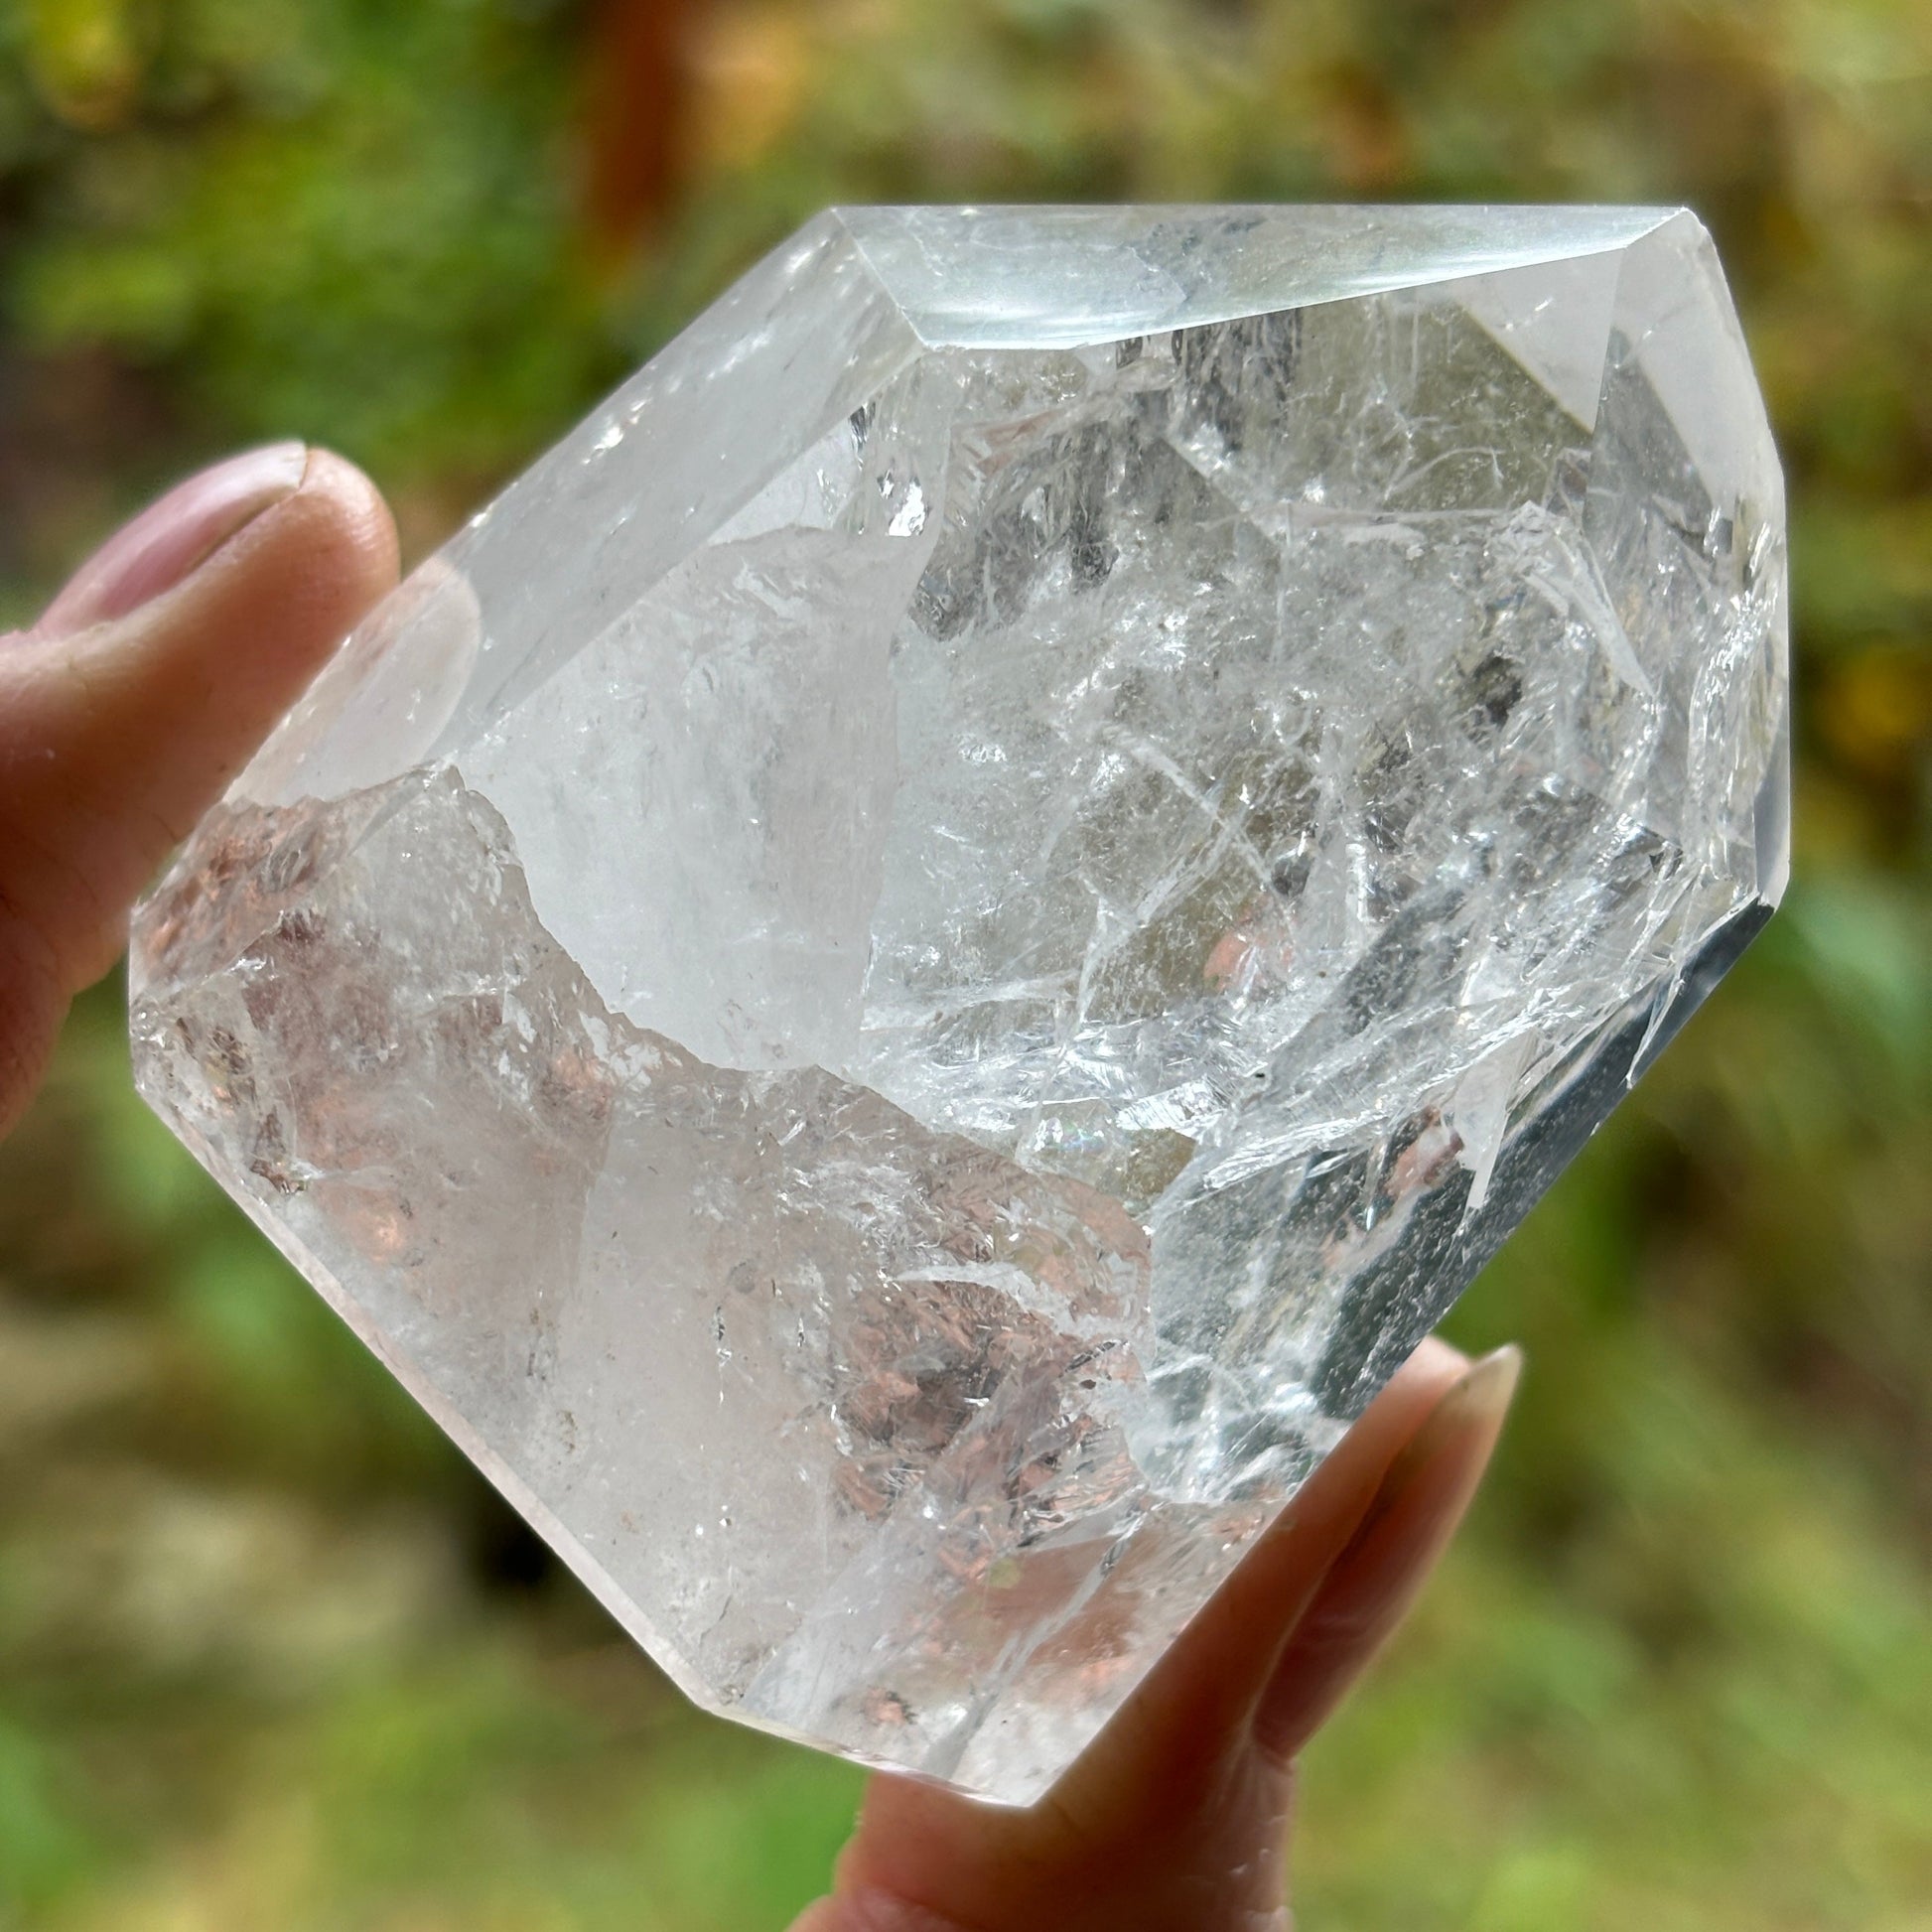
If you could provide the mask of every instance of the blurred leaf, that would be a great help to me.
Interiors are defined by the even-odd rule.
[[[63,1785],[68,1781],[43,1743],[0,1712],[0,1923],[9,1914],[48,1904],[98,1865],[103,1848],[75,1816]]]
[[[24,0],[26,57],[43,98],[56,114],[76,128],[98,132],[118,125],[135,104],[144,62],[141,9],[136,0]]]

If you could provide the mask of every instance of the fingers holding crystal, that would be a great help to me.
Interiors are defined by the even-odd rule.
[[[189,480],[112,538],[76,575],[32,630],[0,640],[0,1129],[17,1115],[44,1060],[68,998],[109,965],[122,942],[128,903],[172,844],[196,821],[361,612],[395,581],[397,545],[387,509],[366,478],[337,457],[290,443],[247,454]]]
[[[1499,1437],[1521,1373],[1521,1351],[1505,1346],[1467,1367],[1387,1469],[1375,1497],[1291,1634],[1258,1707],[1254,1733],[1263,1750],[1285,1763],[1299,1752],[1336,1708],[1407,1612],[1469,1505]]]
[[[1028,1810],[995,1810],[925,1782],[877,1779],[840,1867],[837,1895],[814,1906],[793,1932],[940,1932],[959,1924],[994,1932],[1051,1924],[1056,1932],[1181,1925],[1207,1932],[1272,1923],[1284,1895],[1284,1838],[1292,1785],[1290,1759],[1411,1602],[1463,1511],[1495,1440],[1519,1364],[1513,1349],[1472,1364],[1444,1342],[1426,1341],[1109,1725],[1047,1797]]]
[[[1425,1340],[1152,1672],[1115,1721],[1062,1780],[1054,1795],[1057,1813],[1089,1831],[1104,1817],[1135,1833],[1154,1828],[1183,1789],[1204,1802],[1219,1775],[1229,1739],[1242,1738],[1282,1647],[1339,1556],[1347,1549],[1407,1450],[1467,1366],[1462,1354],[1434,1337]],[[1146,1818],[1123,1815],[1144,1805]]]

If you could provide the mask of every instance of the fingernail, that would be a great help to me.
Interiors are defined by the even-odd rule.
[[[309,452],[301,442],[285,442],[246,452],[189,478],[122,528],[85,562],[43,614],[34,634],[46,638],[68,635],[126,615],[183,582],[214,552],[256,517],[293,493],[302,482]]]
[[[1521,1375],[1524,1357],[1520,1348],[1509,1343],[1472,1363],[1449,1387],[1389,1467],[1354,1539],[1357,1543],[1375,1523],[1393,1511],[1421,1477],[1453,1444],[1480,1435],[1493,1435],[1508,1410]]]
[[[1440,1427],[1444,1436],[1456,1435],[1471,1427],[1493,1423],[1507,1411],[1520,1378],[1524,1358],[1520,1347],[1507,1343],[1472,1363],[1449,1390],[1418,1436],[1426,1435]]]

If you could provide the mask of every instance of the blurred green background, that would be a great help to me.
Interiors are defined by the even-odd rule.
[[[23,621],[92,541],[184,467],[242,441],[295,434],[333,442],[389,487],[417,556],[758,253],[824,202],[869,199],[1450,198],[1689,201],[1711,221],[1729,269],[1791,476],[1799,679],[1796,884],[1766,937],[1462,1305],[1459,1340],[1522,1339],[1531,1373],[1474,1523],[1395,1652],[1311,1757],[1297,1864],[1306,1927],[1509,1932],[1932,1928],[1932,19],[1922,0],[0,0],[0,623]],[[132,1100],[113,986],[76,1008],[49,1093],[0,1160],[0,1924],[86,1931],[764,1932],[818,1888],[858,1793],[846,1768],[707,1722],[685,1708]]]

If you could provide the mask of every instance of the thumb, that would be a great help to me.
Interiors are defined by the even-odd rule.
[[[85,564],[30,631],[0,636],[0,1133],[11,1126],[33,1091],[71,994],[105,971],[122,946],[128,906],[168,852],[209,805],[359,616],[396,578],[396,545],[392,519],[372,483],[341,458],[294,443],[249,452],[190,479],[125,527]]]

